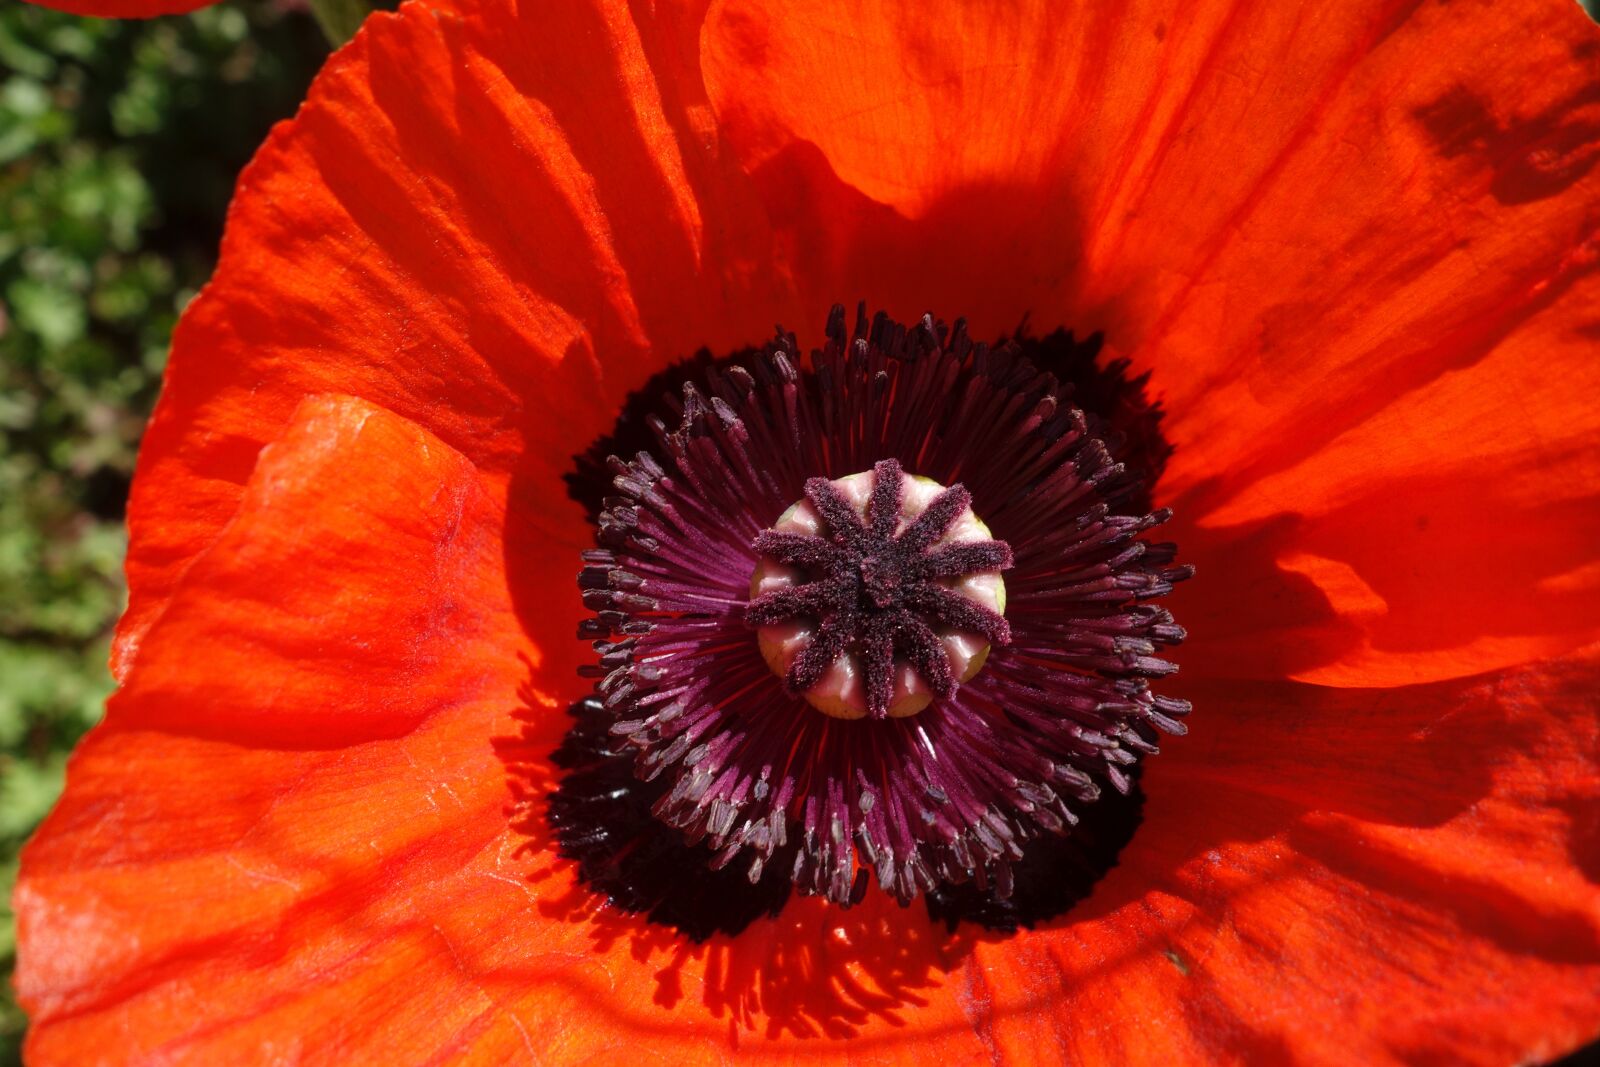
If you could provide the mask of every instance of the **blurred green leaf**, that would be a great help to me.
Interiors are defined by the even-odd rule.
[[[238,174],[272,123],[292,113],[327,49],[308,13],[274,0],[223,3],[184,17],[129,22],[78,18],[26,4],[0,4],[0,608],[0,1066],[17,1061],[24,1022],[6,979],[15,957],[9,897],[20,846],[57,796],[67,752],[97,719],[111,684],[105,665],[110,631],[122,606],[123,508],[140,433],[156,395],[173,324],[211,272],[227,203]]]
[[[367,15],[373,10],[372,5],[365,0],[308,0],[312,13],[330,44],[336,47],[343,44],[353,36]]]
[[[59,793],[64,772],[65,754],[53,753],[48,759],[35,761],[8,759],[5,766],[0,767],[0,836],[17,837],[26,834],[43,818]]]
[[[14,282],[6,292],[16,328],[34,333],[46,347],[61,348],[83,336],[87,322],[87,311],[81,298],[69,289],[25,278]]]

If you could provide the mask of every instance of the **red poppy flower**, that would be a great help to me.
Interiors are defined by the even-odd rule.
[[[213,282],[180,323],[130,508],[130,605],[114,653],[121,689],[75,758],[58,808],[26,852],[17,895],[19,984],[38,1064],[116,1059],[573,1061],[624,1051],[677,1063],[739,1054],[856,1061],[1507,1062],[1553,1057],[1600,1034],[1600,84],[1594,30],[1571,5],[527,5],[494,1],[374,16],[243,174]],[[717,498],[746,520],[728,487],[762,472],[732,467],[685,497],[651,481],[768,436],[768,455],[803,454],[830,388],[885,428],[910,398],[949,396],[912,378],[954,351],[961,387],[1005,400],[951,464],[983,519],[990,467],[1021,455],[1013,436],[1057,417],[1007,347],[978,358],[965,338],[995,339],[1026,317],[1104,332],[1105,354],[1148,374],[1172,450],[1155,501],[1201,577],[1169,603],[1188,631],[1179,679],[1158,685],[1194,702],[1194,733],[1164,744],[1142,778],[1143,819],[1091,898],[1068,913],[1012,932],[836,887],[823,844],[777,914],[698,942],[601,894],[559,853],[550,794],[571,779],[549,754],[617,736],[585,736],[580,624],[632,673],[603,686],[660,684],[624,627],[696,613],[633,591],[629,567],[682,578],[673,596],[704,595],[728,561],[711,552],[666,559]],[[954,548],[935,563],[881,562],[890,501],[849,509],[829,496],[886,484],[889,431],[830,440],[807,489],[818,527],[862,558],[841,562],[782,523],[761,543],[774,566],[843,567],[886,605],[936,613],[916,577],[1004,567],[1001,548]],[[771,337],[771,323],[796,326],[802,347],[856,353],[867,369],[846,383],[796,356],[803,381],[768,377],[792,342],[746,357],[747,373],[696,364],[683,430],[618,470],[582,591],[571,580],[596,532],[566,484],[633,391],[701,347],[738,353]],[[996,521],[1018,571],[1035,539],[1112,521],[1082,456],[1028,482],[1039,521]],[[820,328],[835,299],[863,297],[914,324],[925,308],[966,316],[966,331]],[[1024,604],[984,633],[996,658],[966,691],[1019,679]],[[1082,712],[1147,742],[1143,683]],[[1030,654],[1114,687],[1122,676],[1081,649],[1039,644]],[[687,749],[647,722],[643,756],[692,781]],[[756,640],[677,636],[666,670]],[[656,875],[724,906],[710,875],[646,856]],[[1155,610],[1113,604],[1152,646],[1177,638]],[[631,689],[617,723],[643,723],[663,705]],[[950,693],[925,644],[893,646]],[[947,893],[938,870],[884,886]],[[1018,588],[1062,598],[1062,585],[1023,573]],[[873,725],[901,692],[862,698]]]

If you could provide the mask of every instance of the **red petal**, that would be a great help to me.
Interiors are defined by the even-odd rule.
[[[459,454],[399,419],[344,399],[313,403],[263,459],[238,516],[171,601],[103,726],[74,761],[68,796],[27,855],[18,903],[25,949],[20,989],[37,1022],[30,1051],[37,1063],[72,1062],[113,1040],[129,1055],[230,1061],[263,1049],[360,1057],[377,1048],[427,1056],[543,1056],[581,1063],[640,1045],[672,1062],[715,1062],[739,1047],[840,1061],[872,1049],[889,1061],[996,1056],[1147,1063],[1286,1055],[1495,1063],[1554,1055],[1600,1030],[1590,987],[1600,976],[1598,652],[1572,662],[1466,682],[1373,693],[1286,683],[1215,683],[1197,693],[1210,721],[1151,766],[1145,824],[1093,901],[1047,929],[1009,939],[947,934],[876,896],[852,913],[805,900],[740,936],[697,947],[614,912],[599,910],[546,840],[540,786],[562,717],[536,714],[518,743],[502,737],[527,677],[487,533],[499,517]],[[283,617],[259,647],[293,652],[206,720],[168,726],[167,706],[188,696],[162,667],[174,655],[203,663],[233,652],[238,625],[177,627],[226,587],[269,607],[290,555],[309,589],[343,574],[357,531],[380,533],[390,567],[344,592],[347,605],[407,603],[399,588],[430,582],[467,610],[438,626],[369,631],[370,614],[350,609],[300,622],[319,641],[310,653]],[[262,729],[309,698],[271,685],[306,669],[323,662],[335,708],[347,673],[391,693],[383,731],[328,752]],[[341,666],[346,649],[408,644],[383,671]],[[508,817],[504,760],[533,790],[522,820]],[[351,485],[391,487],[362,493],[362,515],[351,515]],[[389,722],[417,724],[400,737],[385,735]],[[191,670],[207,694],[217,679]]]
[[[1600,412],[1587,398],[1600,392],[1600,364],[1580,325],[1600,293],[1593,284],[1575,288],[1475,362],[1394,399],[1320,448],[1237,492],[1209,513],[1203,489],[1177,498],[1181,512],[1204,514],[1204,527],[1177,532],[1181,544],[1201,546],[1201,570],[1224,578],[1184,592],[1176,607],[1196,638],[1183,660],[1197,672],[1227,671],[1262,676],[1284,674],[1326,684],[1364,686],[1421,682],[1553,656],[1599,636],[1600,471],[1593,442],[1600,440]],[[1251,559],[1258,573],[1243,575],[1233,561]]]
[[[77,15],[113,18],[140,18],[187,13],[209,5],[217,0],[28,0],[40,6]]]
[[[1106,329],[1109,349],[1152,369],[1176,451],[1162,490],[1186,524],[1174,533],[1201,572],[1173,607],[1196,637],[1185,668],[1371,686],[1457,677],[1572,650],[1597,637],[1595,407],[1600,251],[1600,97],[1593,75],[1595,29],[1572,5],[1221,4],[1141,6],[1022,4],[938,11],[913,3],[729,1],[714,8],[704,36],[706,83],[731,141],[753,170],[810,300],[859,291],[903,314],[960,307],[981,334],[1009,329],[1027,311],[1038,328]],[[1261,558],[1259,572],[1240,573],[1239,554]]]
[[[1426,5],[1392,20],[1347,7],[1330,13],[1360,32],[1314,45],[1283,7],[1283,34],[1262,53],[1295,55],[1259,82],[1220,78],[1179,115],[1186,137],[1138,168],[1139,188],[1095,235],[1105,259],[1092,301],[1108,305],[1139,277],[1142,309],[1126,308],[1110,337],[1152,367],[1167,396],[1175,454],[1163,493],[1189,525],[1174,532],[1218,583],[1197,582],[1174,607],[1199,640],[1182,659],[1193,671],[1294,677],[1336,685],[1381,686],[1459,677],[1566,653],[1600,637],[1594,545],[1600,544],[1600,503],[1593,454],[1600,421],[1578,398],[1597,388],[1593,307],[1600,303],[1600,98],[1593,79],[1594,27],[1561,7],[1450,9]],[[1222,127],[1249,113],[1266,135],[1228,154],[1227,181],[1193,182]],[[1234,70],[1247,21],[1218,36],[1218,71]],[[1251,576],[1227,568],[1242,552],[1267,564]],[[1273,104],[1255,115],[1246,101],[1266,96]]]
[[[712,6],[701,40],[705,82],[725,136],[750,170],[770,210],[781,255],[797,264],[796,283],[808,307],[859,297],[907,322],[927,311],[968,317],[978,338],[1012,331],[1027,314],[1047,330],[1066,320],[1061,297],[1082,263],[1083,206],[1075,199],[1072,176],[1091,166],[1075,137],[1079,117],[1092,115],[1106,81],[1098,70],[1100,37],[1119,22],[1111,5],[1064,6],[1032,0],[1000,6],[806,1],[780,4],[736,0]],[[1097,28],[1087,48],[1084,24]]]
[[[477,634],[486,628],[523,638],[508,610],[501,545],[502,516],[469,463],[403,420],[350,397],[319,397],[303,401],[284,437],[264,451],[239,511],[204,553],[187,568],[177,595],[152,623],[150,653],[139,662],[140,727],[207,736],[216,731],[233,742],[326,749],[410,732],[432,710],[475,688],[482,668],[471,667]],[[193,650],[207,650],[198,664]]]
[[[1276,1062],[1494,1064],[1547,1061],[1600,1035],[1600,868],[1599,651],[1578,659],[1471,680],[1387,691],[1336,690],[1292,683],[1216,683],[1195,694],[1208,713],[1191,736],[1170,746],[1147,771],[1145,822],[1096,896],[1053,928],[1009,943],[979,947],[959,986],[970,1016],[1000,1058],[1092,1063]]]
[[[188,999],[200,990],[212,1007],[262,992],[257,969],[295,949],[317,953],[327,967],[342,954],[339,918],[365,906],[392,906],[405,881],[454,871],[505,829],[503,772],[488,743],[527,686],[533,653],[509,605],[501,546],[503,514],[464,457],[406,421],[351,397],[323,397],[303,402],[282,439],[264,451],[235,516],[191,567],[149,632],[143,653],[97,729],[71,760],[68,792],[26,851],[17,897],[21,945],[18,988],[35,1021],[34,1046],[40,1061],[81,1060],[85,1036],[137,1016],[137,1032],[117,1045],[134,1059],[206,1024]]]
[[[621,400],[654,370],[705,345],[724,351],[761,339],[778,319],[794,320],[783,275],[771,268],[766,224],[741,172],[707,140],[705,108],[682,66],[678,26],[575,6],[516,14],[492,4],[469,18],[417,8],[369,19],[353,43],[330,59],[295,120],[279,127],[239,181],[217,274],[179,325],[161,402],[143,446],[131,507],[130,602],[114,658],[120,675],[185,566],[231,515],[262,444],[275,436],[303,396],[324,391],[360,396],[415,421],[462,451],[525,516],[530,534],[571,508],[558,500],[571,456],[610,425]]]
[[[618,912],[601,911],[548,840],[541,806],[563,722],[536,680],[571,675],[571,664],[540,662],[511,607],[500,549],[503,514],[466,458],[410,422],[351,397],[322,397],[303,403],[283,437],[263,452],[234,518],[191,567],[154,623],[106,719],[73,757],[66,796],[26,851],[16,902],[23,948],[18,989],[32,1017],[30,1061],[69,1064],[110,1046],[122,1057],[234,1062],[254,1057],[476,1056],[547,1055],[575,1063],[632,1045],[637,1028],[655,1031],[653,1049],[698,1063],[727,1049],[728,1023],[787,1042],[824,1033],[895,1033],[912,1013],[922,1027],[942,1020],[956,1049],[971,1045],[952,1004],[917,1008],[961,943],[881,900],[848,915],[810,900],[734,939],[694,948]],[[533,778],[529,809],[518,818],[510,799]]]

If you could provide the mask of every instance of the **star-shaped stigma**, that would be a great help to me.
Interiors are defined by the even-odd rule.
[[[968,516],[966,527],[986,530],[970,514],[971,496],[960,483],[937,493],[918,514],[906,514],[905,478],[899,461],[886,458],[873,466],[871,492],[860,511],[835,482],[815,476],[805,483],[805,495],[819,523],[816,535],[777,528],[760,532],[753,545],[764,560],[799,571],[799,581],[752,596],[745,620],[757,628],[804,622],[812,624],[808,637],[784,673],[785,688],[796,696],[812,691],[842,656],[853,656],[864,680],[866,714],[875,719],[887,718],[895,704],[897,663],[908,665],[934,697],[949,698],[961,683],[946,644],[952,634],[974,635],[996,646],[1010,643],[1010,628],[1002,614],[955,588],[963,578],[1012,567],[1012,551],[1004,541],[955,537],[958,520]],[[967,664],[975,674],[982,656]]]

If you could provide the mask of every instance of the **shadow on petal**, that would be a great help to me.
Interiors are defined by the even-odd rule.
[[[632,753],[613,748],[608,715],[598,703],[587,699],[569,708],[571,726],[552,755],[550,712],[530,709],[518,714],[523,733],[496,739],[495,748],[508,771],[511,828],[524,839],[518,852],[539,862],[529,878],[540,885],[538,907],[545,920],[584,924],[595,953],[610,956],[621,945],[632,963],[652,971],[655,1005],[671,1009],[699,985],[705,1009],[749,1032],[802,1037],[851,1037],[875,1018],[899,1026],[970,957],[975,944],[1009,939],[1018,931],[1059,917],[1089,896],[1137,825],[1142,797],[1137,787],[1127,796],[1113,794],[1087,810],[1075,839],[1033,841],[1028,860],[1017,866],[1014,898],[1002,904],[968,886],[947,889],[908,910],[877,890],[850,910],[791,892],[786,871],[776,864],[753,886],[740,869],[709,870],[710,854],[651,816],[650,805],[665,787],[634,778]]]
[[[621,944],[634,965],[652,969],[655,1004],[673,1009],[695,987],[712,1016],[767,1036],[848,1038],[874,1018],[900,1024],[970,951],[972,934],[952,933],[925,921],[905,922],[903,909],[876,893],[860,907],[843,910],[814,899],[792,899],[786,871],[775,866],[754,886],[740,869],[709,870],[709,854],[651,816],[649,806],[664,787],[634,778],[632,755],[611,749],[608,714],[594,701],[582,701],[572,706],[571,728],[553,753],[549,726],[561,717],[533,709],[520,714],[521,736],[495,739],[496,751],[507,766],[512,830],[525,838],[519,852],[543,862],[529,877],[539,884],[539,911],[547,921],[584,924],[594,952],[608,956]]]

